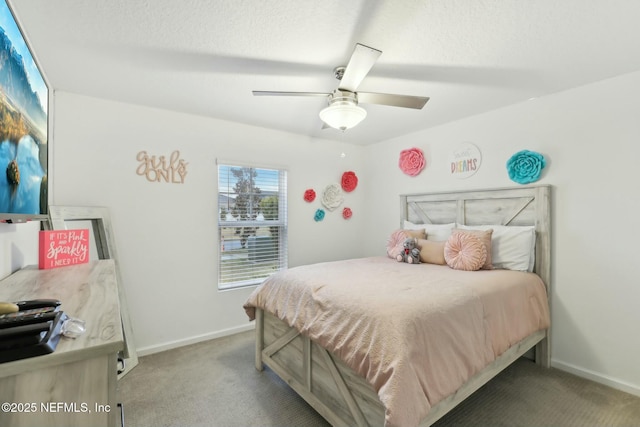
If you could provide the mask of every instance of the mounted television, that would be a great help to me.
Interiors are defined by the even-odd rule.
[[[48,160],[48,86],[7,0],[0,0],[0,221],[12,223],[46,219],[48,207],[48,186],[47,182]]]

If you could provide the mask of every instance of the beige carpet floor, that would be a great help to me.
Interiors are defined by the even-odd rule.
[[[140,358],[139,365],[118,382],[118,400],[124,404],[126,427],[152,427],[279,426],[283,427],[324,426],[329,424],[270,370],[259,372],[254,369],[254,332],[240,334],[200,343]],[[511,366],[435,424],[436,427],[489,426],[530,427],[534,426],[583,427],[640,427],[640,398],[575,376],[555,369],[544,369],[523,358]]]

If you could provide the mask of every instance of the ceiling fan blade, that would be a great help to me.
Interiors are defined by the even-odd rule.
[[[330,93],[310,92],[294,92],[272,91],[252,91],[254,96],[311,96],[326,97],[330,95]]]
[[[379,93],[361,92],[357,92],[358,103],[366,103],[377,104],[400,107],[418,109],[422,109],[426,103],[431,98],[427,97]]]
[[[350,59],[346,67],[342,78],[339,87],[340,90],[346,90],[354,92],[373,66],[382,52],[376,49],[361,44],[357,44]]]

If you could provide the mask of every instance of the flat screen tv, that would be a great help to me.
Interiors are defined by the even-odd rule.
[[[6,0],[0,0],[0,222],[21,222],[45,219],[48,208],[48,186],[47,181],[48,159],[48,86],[10,6]]]

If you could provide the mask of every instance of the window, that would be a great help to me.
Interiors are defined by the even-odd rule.
[[[259,284],[268,276],[287,267],[287,225],[286,170],[259,168],[226,164],[218,164],[218,227],[220,248],[219,253],[219,270],[218,289],[228,289]]]

